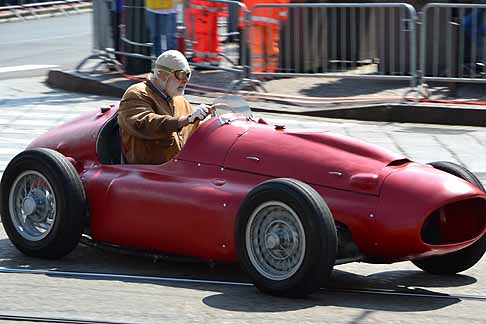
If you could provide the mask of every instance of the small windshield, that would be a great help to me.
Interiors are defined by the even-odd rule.
[[[235,120],[242,119],[244,120],[253,119],[252,113],[251,109],[248,104],[244,99],[239,96],[231,95],[224,95],[226,96],[219,97],[215,99],[214,104],[216,107],[215,115],[220,118],[223,122],[229,122]]]

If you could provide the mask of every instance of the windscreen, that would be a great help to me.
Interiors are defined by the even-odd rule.
[[[215,115],[219,117],[224,121],[229,121],[239,119],[253,119],[251,109],[248,104],[244,99],[239,96],[231,95],[224,95],[226,96],[219,97],[215,99],[214,104],[216,107]]]

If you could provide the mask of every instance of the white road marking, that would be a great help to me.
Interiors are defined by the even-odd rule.
[[[20,71],[33,70],[49,68],[53,68],[59,66],[57,65],[19,65],[21,66],[16,66],[0,67],[0,73],[15,72]]]

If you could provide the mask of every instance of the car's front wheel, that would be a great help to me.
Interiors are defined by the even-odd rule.
[[[310,186],[302,182],[292,179],[274,179],[262,183],[250,191],[240,207],[235,227],[235,238],[236,248],[241,265],[261,291],[275,295],[293,297],[303,297],[319,289],[323,283],[327,281],[331,273],[335,262],[337,243],[336,229],[332,215],[327,205],[320,195]]]
[[[61,153],[48,149],[34,149],[21,152],[9,163],[3,175],[1,183],[1,219],[6,232],[13,244],[23,253],[30,256],[53,259],[62,257],[74,249],[78,243],[82,234],[86,212],[86,205],[84,189],[75,168]]]
[[[455,274],[467,270],[476,264],[482,257],[486,251],[486,235],[483,235],[480,239],[471,245],[465,248],[455,252],[440,256],[434,256],[412,261],[416,266],[425,271],[434,274]],[[436,162],[430,163],[433,167],[456,176],[472,184],[485,192],[485,190],[480,181],[474,174],[462,166],[455,163],[440,161]]]

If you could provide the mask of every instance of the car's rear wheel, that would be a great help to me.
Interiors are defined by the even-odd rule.
[[[411,261],[418,267],[427,272],[435,274],[455,274],[467,270],[476,264],[482,257],[486,251],[486,235],[482,235],[484,236],[471,245],[461,250],[441,256],[435,256]],[[440,161],[431,163],[430,164],[435,168],[454,175],[464,180],[469,182],[485,192],[485,190],[479,179],[471,172],[462,166],[455,163]]]
[[[73,250],[79,242],[83,229],[86,212],[85,193],[80,179],[74,167],[63,155],[55,151],[47,149],[33,149],[19,153],[8,165],[3,175],[1,183],[1,219],[6,232],[13,244],[23,253],[30,256],[46,258],[60,258]]]
[[[310,186],[297,180],[281,178],[263,182],[250,191],[240,207],[235,226],[235,237],[236,249],[242,266],[254,282],[257,288],[264,292],[279,296],[298,297],[303,297],[319,289],[328,279],[332,271],[335,261],[337,245],[336,229],[332,215],[327,205],[320,195]]]

